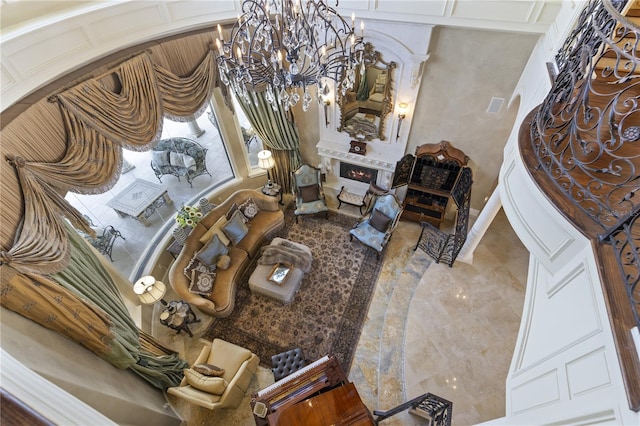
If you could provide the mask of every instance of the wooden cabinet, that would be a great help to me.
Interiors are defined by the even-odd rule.
[[[417,147],[404,201],[404,209],[402,218],[415,221],[425,221],[439,227],[444,217],[451,193],[463,167],[468,163],[469,159],[461,150],[454,148],[446,141],[434,144],[425,144]]]

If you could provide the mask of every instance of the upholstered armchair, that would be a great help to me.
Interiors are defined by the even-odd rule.
[[[316,214],[324,212],[326,217],[328,217],[328,209],[323,189],[320,169],[314,167],[307,164],[302,164],[293,174],[292,185],[296,203],[296,207],[294,214],[297,222],[300,215]]]
[[[216,339],[209,345],[205,345],[196,360],[189,369],[185,369],[185,376],[179,386],[167,388],[167,392],[189,402],[212,410],[220,408],[237,408],[247,392],[251,381],[256,372],[259,362],[259,357],[246,349],[220,339]],[[217,371],[216,375],[208,375],[213,371]]]
[[[356,239],[366,245],[376,250],[378,259],[385,248],[391,236],[397,225],[403,209],[401,203],[394,194],[384,194],[376,197],[374,202],[369,207],[366,213],[361,217],[350,231],[350,240]]]

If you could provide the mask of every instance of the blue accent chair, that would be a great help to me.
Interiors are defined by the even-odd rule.
[[[362,243],[376,250],[378,259],[385,248],[392,234],[396,227],[403,210],[402,204],[394,194],[384,194],[376,197],[374,202],[371,203],[366,213],[361,217],[350,231],[350,240],[356,239]]]

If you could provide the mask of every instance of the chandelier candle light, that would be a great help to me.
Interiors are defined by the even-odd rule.
[[[218,37],[216,43],[218,54],[217,60],[221,81],[247,102],[251,102],[251,93],[256,104],[255,91],[266,90],[265,97],[275,111],[280,103],[286,111],[301,99],[303,111],[307,111],[312,101],[309,86],[317,85],[316,99],[319,103],[323,102],[321,94],[325,92],[327,78],[334,80],[344,92],[353,87],[355,80],[355,70],[360,61],[364,28],[362,22],[360,37],[355,36],[355,15],[351,15],[351,25],[331,7],[321,0],[244,0],[242,4],[242,14],[231,30],[231,38],[225,42],[221,26],[217,26]]]

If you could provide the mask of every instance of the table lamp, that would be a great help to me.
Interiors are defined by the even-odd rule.
[[[143,276],[134,283],[133,289],[134,293],[138,295],[142,304],[153,304],[160,300],[163,305],[167,305],[167,302],[163,298],[166,292],[166,285],[162,282],[157,280],[152,276]]]
[[[258,160],[258,167],[267,171],[267,176],[268,178],[266,186],[267,188],[271,188],[273,185],[271,181],[270,176],[269,170],[275,166],[275,160],[273,159],[271,151],[267,150],[262,150],[257,154]]]

